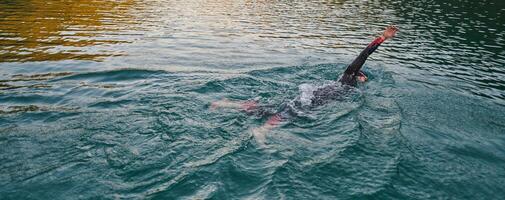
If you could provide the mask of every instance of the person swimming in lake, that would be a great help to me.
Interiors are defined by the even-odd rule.
[[[236,102],[225,99],[211,103],[211,109],[224,108],[233,108],[240,109],[248,113],[263,116],[269,116],[268,120],[260,127],[254,128],[252,131],[253,136],[259,144],[264,144],[267,131],[279,125],[284,120],[296,114],[299,107],[312,107],[319,106],[331,101],[342,99],[345,93],[351,88],[355,87],[358,82],[365,82],[369,79],[361,69],[368,57],[385,41],[395,36],[395,35],[399,29],[395,26],[392,25],[387,27],[385,31],[378,37],[371,42],[346,69],[338,81],[333,84],[329,84],[312,91],[312,95],[310,97],[310,102],[305,101],[300,97],[288,104],[281,106],[280,112],[270,112],[263,106],[259,106],[257,101],[253,100],[242,102]]]

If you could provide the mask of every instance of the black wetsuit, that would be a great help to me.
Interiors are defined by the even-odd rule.
[[[310,107],[320,106],[330,101],[333,101],[343,99],[345,95],[349,90],[348,88],[356,86],[357,82],[357,75],[360,73],[361,69],[369,55],[373,53],[385,39],[382,37],[378,37],[364,49],[354,61],[347,67],[342,76],[338,81],[340,84],[337,83],[328,85],[317,89],[318,90],[313,91],[313,96],[311,100]],[[279,121],[283,119],[288,118],[293,115],[296,115],[297,110],[300,110],[301,104],[297,99],[287,104],[281,106],[280,112],[276,112],[272,113],[263,108],[259,107],[254,113],[259,114],[264,116],[267,115],[273,116],[269,119],[277,118],[275,119]]]

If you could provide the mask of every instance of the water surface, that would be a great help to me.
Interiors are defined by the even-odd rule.
[[[499,0],[471,1],[458,0],[388,1],[189,1],[155,0],[133,1],[26,1],[0,0],[0,178],[0,199],[145,199],[467,199],[496,199],[505,195],[502,185],[505,180],[505,67],[505,4]],[[214,110],[208,108],[211,102],[225,98],[236,100],[256,99],[275,110],[297,97],[307,88],[315,88],[336,79],[346,66],[387,24],[398,24],[401,30],[396,38],[383,44],[364,66],[371,79],[346,99],[303,111],[267,134],[268,148],[260,148],[250,134],[251,129],[262,125],[268,116],[253,116],[232,109]]]

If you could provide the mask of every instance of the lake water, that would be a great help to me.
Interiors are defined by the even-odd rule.
[[[0,199],[383,199],[501,199],[505,193],[505,0],[472,1],[468,0],[373,1],[343,0],[308,1],[233,1],[171,0],[73,1],[1,0],[0,5]],[[260,147],[251,135],[251,130],[262,125],[268,117],[251,115],[234,109],[209,110],[210,103],[225,98],[238,101],[255,99],[275,110],[299,96],[306,89],[315,88],[336,79],[359,52],[389,24],[396,24],[401,28],[396,38],[386,42],[369,58],[364,68],[371,78],[367,83],[359,85],[348,98],[303,111],[267,133],[267,146]]]

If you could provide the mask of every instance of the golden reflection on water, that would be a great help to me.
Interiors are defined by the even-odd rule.
[[[135,8],[136,2],[132,0],[116,1],[99,0],[95,1],[83,0],[61,1],[19,0],[4,0],[0,5],[0,62],[52,61],[72,59],[89,60],[100,60],[106,56],[121,55],[121,52],[109,51],[105,47],[110,44],[129,42],[113,36],[113,35],[136,23],[130,12]],[[105,48],[95,48],[100,45]]]

